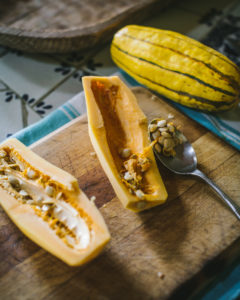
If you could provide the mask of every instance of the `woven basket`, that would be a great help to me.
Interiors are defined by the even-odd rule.
[[[114,1],[110,0],[90,0],[75,1],[73,0],[45,0],[37,1],[31,0],[25,1],[10,0],[4,1],[1,5],[0,20],[0,43],[1,45],[27,52],[50,53],[63,53],[88,49],[98,44],[104,43],[111,38],[115,31],[127,24],[139,22],[145,18],[165,7],[173,0],[118,0]]]

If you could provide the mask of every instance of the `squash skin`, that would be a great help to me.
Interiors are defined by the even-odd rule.
[[[0,149],[5,148],[13,149],[22,158],[36,169],[56,182],[62,185],[71,196],[75,203],[81,208],[91,221],[91,229],[93,233],[89,245],[84,249],[77,250],[69,247],[61,240],[49,226],[49,224],[41,219],[34,211],[30,205],[22,204],[0,186],[0,204],[11,219],[20,230],[29,238],[43,248],[66,263],[71,266],[79,266],[89,261],[98,255],[110,239],[110,235],[103,218],[98,210],[93,203],[89,201],[87,197],[78,187],[77,179],[68,173],[47,162],[17,140],[15,139],[10,139],[0,145]]]
[[[112,153],[107,139],[108,129],[104,121],[104,118],[96,100],[91,86],[92,82],[97,81],[107,85],[115,85],[119,87],[120,98],[117,99],[115,111],[119,111],[118,116],[122,124],[125,124],[125,131],[129,129],[130,132],[133,128],[138,132],[139,141],[134,141],[134,142],[140,153],[145,148],[149,146],[147,123],[147,119],[139,107],[135,97],[131,91],[117,76],[106,77],[85,76],[87,77],[83,77],[83,84],[87,107],[89,130],[89,135],[93,146],[100,162],[117,196],[122,203],[124,207],[137,212],[147,209],[165,202],[167,198],[167,193],[158,169],[152,149],[149,150],[148,156],[151,160],[152,164],[150,169],[146,173],[146,178],[155,188],[155,192],[145,196],[146,207],[138,207],[139,200],[136,196],[131,194],[124,183],[122,181]],[[119,130],[116,129],[112,138],[113,140],[119,134]],[[134,120],[128,119],[128,111],[129,109],[129,114],[134,115]],[[125,102],[121,100],[125,98]],[[125,114],[123,112],[125,108]]]
[[[189,107],[207,111],[220,111],[229,109],[235,106],[239,102],[240,82],[240,72],[238,67],[226,57],[218,52],[192,39],[178,33],[165,30],[156,29],[142,26],[130,25],[119,30],[114,36],[111,47],[111,55],[114,62],[121,68],[142,84],[170,99]]]

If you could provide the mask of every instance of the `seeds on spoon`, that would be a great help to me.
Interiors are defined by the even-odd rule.
[[[162,128],[160,127],[165,127],[165,126],[167,122],[167,121],[163,119],[157,122],[157,127]]]
[[[175,128],[173,124],[168,123],[167,125],[169,132],[173,133],[174,131],[175,133]],[[172,122],[171,121],[171,123],[172,123]]]
[[[158,139],[158,143],[161,145],[164,145],[164,140],[166,139],[162,136],[161,135]]]
[[[163,132],[161,133],[163,137],[170,138],[171,138],[171,134],[167,132]]]
[[[157,144],[156,142],[155,146],[155,150],[159,153],[161,153],[161,147],[158,142]]]
[[[154,131],[156,132],[152,133],[152,136],[155,141],[159,136],[160,138],[161,133],[158,131]]]
[[[169,129],[166,127],[161,127],[163,128],[159,128],[159,130],[161,133],[164,132],[168,132]]]
[[[152,132],[156,131],[158,128],[157,124],[150,124],[149,127],[149,131]]]
[[[161,153],[166,156],[175,156],[176,154],[175,150],[174,149],[177,145],[182,143],[181,137],[180,137],[176,134],[176,130],[178,129],[171,120],[167,120],[160,118],[162,119],[155,119],[149,126],[149,130],[151,134],[152,137],[156,142],[154,146],[155,150],[159,153]],[[154,127],[154,132],[153,130]]]
[[[174,148],[175,144],[172,138],[166,138],[164,141],[164,147],[165,149],[169,149]]]

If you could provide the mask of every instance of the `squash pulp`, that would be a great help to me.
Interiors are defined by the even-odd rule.
[[[146,117],[140,108],[134,95],[128,87],[116,76],[110,77],[98,77],[90,76],[83,78],[83,83],[86,100],[89,125],[89,134],[94,148],[102,166],[119,199],[125,207],[136,212],[151,208],[152,207],[164,203],[167,197],[167,193],[159,172],[148,137],[148,123]]]

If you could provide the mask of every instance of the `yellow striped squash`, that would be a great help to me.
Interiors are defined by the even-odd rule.
[[[202,110],[213,111],[220,111],[229,109],[236,105],[239,100],[240,84],[240,70],[233,62],[223,55],[211,48],[206,46],[201,43],[183,35],[175,32],[147,27],[133,25],[129,25],[118,31],[114,36],[111,46],[111,55],[114,62],[121,68],[134,78],[140,83],[168,98],[184,105]]]

